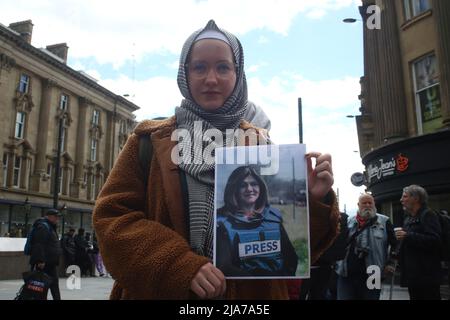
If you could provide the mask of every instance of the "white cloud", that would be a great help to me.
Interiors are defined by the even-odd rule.
[[[249,99],[262,106],[272,121],[271,136],[275,142],[280,144],[299,143],[298,97],[302,97],[303,113],[303,139],[308,151],[317,151],[331,154],[333,158],[333,164],[335,179],[334,190],[339,189],[341,211],[346,204],[347,211],[354,214],[356,211],[358,196],[365,189],[354,187],[350,181],[350,175],[357,171],[362,172],[363,168],[359,154],[352,151],[359,149],[354,119],[346,119],[345,114],[357,112],[352,110],[359,104],[358,97],[360,91],[359,78],[348,78],[317,81],[312,81],[299,76],[292,76],[283,78],[275,77],[264,83],[257,78],[249,78]]]
[[[298,143],[298,116],[297,99],[301,94],[303,103],[304,140],[308,151],[317,151],[331,154],[333,158],[333,164],[335,179],[334,190],[339,189],[341,211],[345,204],[347,211],[354,214],[359,194],[364,191],[362,187],[358,188],[353,186],[350,181],[351,173],[364,171],[358,154],[352,151],[359,150],[354,119],[349,119],[344,116],[352,112],[352,108],[358,105],[359,83],[359,78],[334,79],[315,82],[298,76],[283,78],[276,77],[264,82],[257,78],[251,76],[248,81],[249,93],[249,99],[262,106],[272,121],[271,137],[276,143],[281,144]],[[124,75],[117,79],[100,80],[100,84],[114,92],[130,94],[130,100],[142,108],[136,114],[138,121],[159,116],[169,116],[173,114],[175,106],[179,105],[182,98],[177,86],[175,77],[158,77],[150,78],[144,81],[133,81]]]
[[[6,25],[21,20],[32,19],[34,26],[32,44],[38,48],[57,43],[66,42],[69,47],[69,56],[76,58],[93,57],[100,63],[112,63],[116,68],[122,65],[125,61],[135,59],[138,63],[145,53],[165,52],[178,53],[184,41],[191,32],[204,26],[209,19],[215,19],[219,26],[237,34],[241,35],[253,30],[262,29],[269,30],[286,36],[293,20],[299,13],[317,19],[319,11],[321,16],[332,11],[356,4],[357,0],[228,0],[225,5],[222,0],[209,0],[205,1],[185,0],[148,1],[134,0],[123,1],[115,0],[48,0],[44,1],[26,0],[17,0],[1,4],[0,22]]]
[[[258,39],[257,43],[258,42],[260,44],[265,44],[269,42],[269,38],[268,38],[265,36],[261,35]]]

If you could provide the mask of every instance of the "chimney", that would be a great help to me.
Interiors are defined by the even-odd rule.
[[[9,28],[19,33],[20,33],[21,37],[29,44],[31,44],[33,25],[31,20],[27,20],[25,21],[17,22],[9,24]]]
[[[66,43],[59,43],[61,44],[56,44],[47,46],[46,49],[54,54],[64,60],[64,63],[67,63],[67,59],[68,49],[69,48]]]

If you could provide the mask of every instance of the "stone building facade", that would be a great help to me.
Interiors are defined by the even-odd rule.
[[[76,229],[83,226],[89,233],[92,229],[91,215],[95,199],[135,123],[133,112],[139,109],[135,104],[101,86],[91,77],[81,71],[76,71],[67,65],[68,46],[64,43],[52,45],[40,49],[31,45],[33,25],[31,20],[11,24],[7,27],[0,24],[0,155],[2,159],[0,174],[0,236],[25,237],[33,221],[44,213],[45,209],[53,206],[56,162],[59,141],[61,142],[59,179],[57,183],[58,195],[58,207],[65,205],[65,216],[61,220],[58,230],[60,234],[72,227]]]
[[[396,224],[401,224],[403,214],[399,200],[404,186],[418,184],[426,188],[430,195],[430,205],[436,209],[450,209],[450,0],[363,0],[360,9],[364,25],[364,75],[361,79],[361,114],[356,117],[361,156],[366,169],[365,174],[365,184],[375,197],[380,211],[391,216]],[[367,9],[374,5],[378,6],[381,20],[381,29],[369,29],[365,23],[371,18],[372,11]]]

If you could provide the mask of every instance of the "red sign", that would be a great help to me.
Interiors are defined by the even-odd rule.
[[[408,168],[409,160],[410,159],[404,156],[403,157],[401,153],[397,156],[396,161],[396,168],[398,172],[405,172]]]

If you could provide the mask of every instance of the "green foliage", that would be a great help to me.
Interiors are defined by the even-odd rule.
[[[305,274],[308,270],[307,271],[308,265],[308,243],[306,239],[295,239],[292,243],[298,257],[298,261],[297,274]]]

